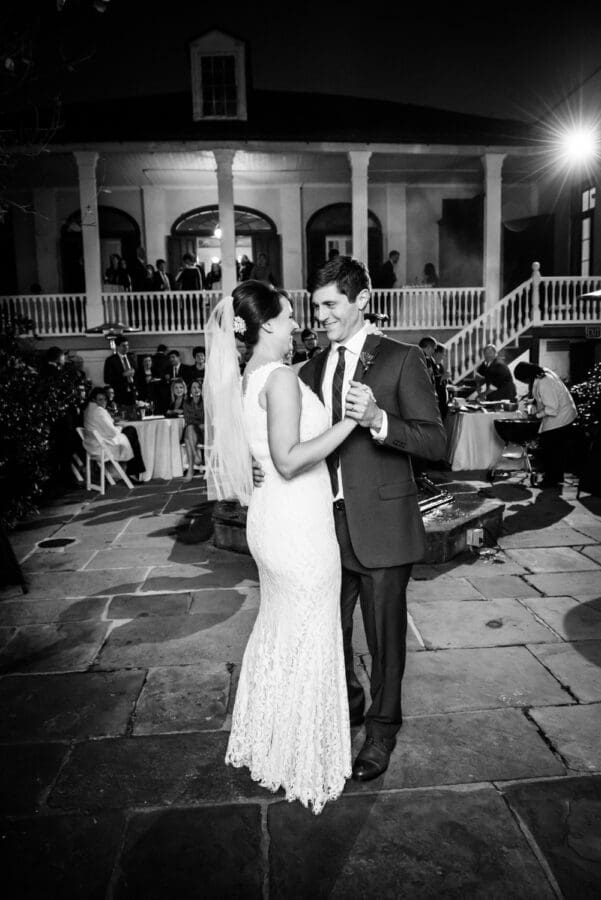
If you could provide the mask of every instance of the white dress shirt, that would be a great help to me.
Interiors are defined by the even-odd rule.
[[[345,346],[346,350],[344,355],[345,365],[342,387],[342,412],[343,418],[345,413],[345,400],[362,352],[368,333],[366,325],[343,344],[331,342],[328,359],[325,366],[322,384],[322,393],[324,400],[324,404],[328,412],[330,423],[332,422],[332,387],[335,370],[339,359],[338,350],[339,346]],[[370,428],[372,436],[377,440],[382,441],[386,438],[388,431],[388,421],[386,412],[382,411],[383,415],[382,425],[379,431]],[[344,495],[341,469],[339,464],[337,472],[339,489],[334,499],[343,499]]]

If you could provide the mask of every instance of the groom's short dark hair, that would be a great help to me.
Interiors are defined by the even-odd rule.
[[[358,260],[348,256],[339,256],[330,260],[313,272],[309,279],[309,290],[311,294],[318,289],[334,283],[339,292],[347,296],[350,302],[354,302],[358,294],[363,290],[371,290],[371,284],[369,274],[365,265]]]

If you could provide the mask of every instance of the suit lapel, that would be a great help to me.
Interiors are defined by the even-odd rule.
[[[382,336],[375,334],[368,334],[364,343],[352,380],[357,381],[364,381],[371,367],[374,363],[378,353],[381,348],[381,344]]]

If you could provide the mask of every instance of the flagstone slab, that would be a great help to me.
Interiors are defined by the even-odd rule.
[[[551,526],[549,527],[517,532],[500,536],[496,541],[504,550],[515,549],[579,546],[589,542],[593,543],[597,538],[590,536],[587,541],[587,535],[578,530],[565,526]],[[599,538],[601,541],[601,531]]]
[[[601,522],[591,520],[591,521],[579,523],[577,526],[577,530],[596,542],[601,542]]]
[[[152,534],[164,535],[166,531],[173,530],[182,523],[183,516],[178,513],[161,513],[163,514],[145,515],[135,518],[131,518],[123,532],[124,537],[135,534],[141,534],[154,535]]]
[[[274,803],[268,808],[268,827],[270,834],[270,897],[309,900],[316,898],[390,898],[396,900],[417,900],[421,898],[477,898],[487,900],[515,897],[551,900],[554,896],[539,865],[502,800],[490,787],[466,790],[433,790],[389,796],[354,796],[329,804],[320,816],[314,817],[298,804]]]
[[[578,641],[562,644],[538,645],[532,645],[529,649],[546,668],[550,670],[559,682],[567,688],[583,703],[601,701],[601,640],[599,641]],[[535,705],[542,705],[538,701]]]
[[[117,900],[153,900],[205,898],[224,898],[242,900],[260,900],[264,878],[262,852],[261,810],[259,806],[239,804],[191,810],[168,810],[134,815],[129,821],[113,897]]]
[[[0,649],[6,646],[10,641],[16,632],[16,628],[12,626],[6,626],[0,627]]]
[[[178,533],[173,529],[158,529],[156,533],[149,534],[137,532],[131,532],[126,529],[113,539],[109,546],[113,548],[123,549],[128,548],[133,551],[140,549],[151,549],[161,551],[169,550],[173,547]],[[106,546],[100,549],[108,549]]]
[[[186,614],[190,609],[192,594],[183,592],[181,593],[141,594],[120,595],[111,599],[107,613],[107,619],[127,619],[151,616],[181,616]]]
[[[28,600],[56,598],[60,599],[132,593],[145,581],[149,567],[134,567],[134,568],[93,572],[34,573],[26,578],[29,591],[27,595]],[[0,590],[0,599],[13,599],[22,595],[21,588],[17,585]]]
[[[71,545],[62,550],[36,549],[25,561],[21,567],[27,577],[30,573],[47,573],[63,571],[75,571],[83,569],[96,553],[96,550],[75,545]]]
[[[79,621],[100,621],[108,602],[108,597],[93,597],[95,598],[55,600],[11,600],[0,602],[0,624],[17,626],[35,624],[72,622]]]
[[[444,602],[470,600],[482,600],[486,598],[464,577],[455,578],[445,575],[430,580],[420,581],[410,580],[407,591],[407,595],[410,600],[421,601],[439,600]]]
[[[226,662],[240,662],[256,617],[256,610],[241,611],[224,621],[222,612],[180,616],[137,618],[112,630],[95,664],[95,668],[131,668],[165,666],[192,665],[204,660],[216,660]]]
[[[396,747],[392,754],[388,770],[380,777],[369,782],[348,782],[346,791],[350,793],[378,790],[414,788],[450,784],[464,784],[489,781],[539,777],[565,774],[565,770],[561,762],[551,751],[521,710],[510,708],[426,716],[407,717],[398,736]],[[354,749],[359,750],[364,738],[363,729],[356,735]]]
[[[470,602],[450,600],[444,601],[444,611],[441,611],[441,602],[436,600],[410,601],[409,609],[427,649],[487,647],[532,643],[559,641],[548,628],[536,621],[535,616],[514,599],[497,599],[480,602]]]
[[[133,731],[135,735],[175,732],[191,732],[216,730],[222,727],[226,716],[231,679],[230,672],[225,664],[206,661],[199,665],[168,667],[150,670],[136,706]]]
[[[525,647],[496,647],[483,649],[431,651],[417,654],[408,654],[406,670],[403,681],[403,710],[405,715],[427,715],[465,710],[567,703],[573,703],[573,699],[533,656]]]
[[[598,591],[601,597],[601,573],[597,570],[591,571],[560,573],[540,575],[528,575],[524,578],[540,592],[548,596],[570,596],[577,597],[581,594],[590,594]]]
[[[463,554],[458,558],[442,564],[434,564],[430,567],[435,571],[435,575],[439,576],[443,574],[452,577],[465,577],[471,580],[472,576],[511,575],[521,574],[526,571],[523,566],[511,558],[506,553],[500,552],[489,558]]]
[[[61,764],[68,752],[68,744],[21,744],[0,746],[0,809],[3,815],[20,815],[37,812],[44,797],[58,774]]]
[[[562,892],[563,897],[578,900],[592,900],[598,898],[601,881],[601,776],[573,777],[542,782],[499,786],[502,792],[511,807],[525,824],[535,840]]]
[[[583,547],[582,554],[587,557],[588,557],[597,564],[601,564],[601,546],[597,545],[591,545]]]
[[[53,535],[53,537],[61,537],[70,534],[77,530],[81,534],[82,538],[99,538],[114,537],[122,531],[127,523],[128,518],[122,519],[104,519],[100,517],[76,517]]]
[[[469,580],[479,592],[489,599],[518,598],[533,595],[533,587],[525,581],[522,577],[512,575],[500,574],[496,575],[492,574],[488,576],[469,576]]]
[[[86,742],[76,745],[48,800],[49,807],[66,809],[113,809],[164,805],[168,806],[230,802],[253,798],[268,799],[274,795],[252,782],[246,769],[237,769],[224,763],[228,734],[224,732],[129,737]]]
[[[254,565],[242,564],[234,558],[228,566],[221,566],[213,568],[210,561],[204,566],[200,563],[196,565],[182,564],[158,567],[151,569],[144,583],[142,591],[151,591],[188,590],[194,591],[206,588],[228,587],[233,588],[247,581],[258,582],[258,576]]]
[[[544,621],[558,634],[566,640],[572,641],[579,640],[596,640],[601,639],[601,598],[592,600],[580,602],[572,597],[545,597],[543,598],[528,598],[523,601],[538,617]]]
[[[564,759],[571,770],[579,772],[601,772],[601,702],[577,706],[532,708],[531,715],[552,744]]]
[[[509,556],[533,573],[546,573],[597,570],[601,581],[601,569],[593,562],[593,557],[589,558],[590,551],[601,550],[593,545],[590,550],[586,550],[582,553],[570,548],[563,547],[547,548],[515,549],[507,551]]]
[[[244,605],[245,609],[258,608],[259,600],[258,590],[253,588],[243,590],[227,589],[207,589],[193,592],[190,614],[224,612],[223,618],[227,618],[235,613]],[[253,595],[249,606],[249,594]]]
[[[0,652],[0,674],[11,673],[36,673],[84,670],[92,663],[104,641],[109,625],[105,622],[71,622],[58,624],[30,625],[19,627],[11,640]]]
[[[3,882],[6,886],[13,885],[11,896],[20,900],[80,900],[104,900],[123,834],[124,822],[120,814],[90,817],[78,815],[62,816],[48,816],[1,822],[0,859]]]
[[[92,672],[38,676],[15,676],[0,679],[0,707],[3,711],[0,721],[0,741],[56,741],[124,734],[144,681],[145,671],[100,673]]]
[[[180,564],[173,564],[169,561],[169,557],[173,550],[174,543],[172,539],[170,550],[148,546],[144,548],[123,548],[115,546],[105,550],[99,550],[87,563],[86,570],[100,570],[127,569],[134,565],[152,567],[159,566],[177,570],[179,575]],[[203,568],[200,575],[207,571]]]

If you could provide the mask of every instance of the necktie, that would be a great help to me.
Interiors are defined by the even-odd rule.
[[[334,374],[332,384],[332,425],[342,420],[342,390],[345,368],[345,346],[338,347],[338,360]],[[327,461],[332,487],[334,498],[337,494],[339,489],[338,473],[339,460],[340,456],[337,448],[328,458]]]
[[[123,366],[125,371],[127,371],[132,368],[131,367],[129,360],[127,356],[128,355],[123,355],[122,358]]]

